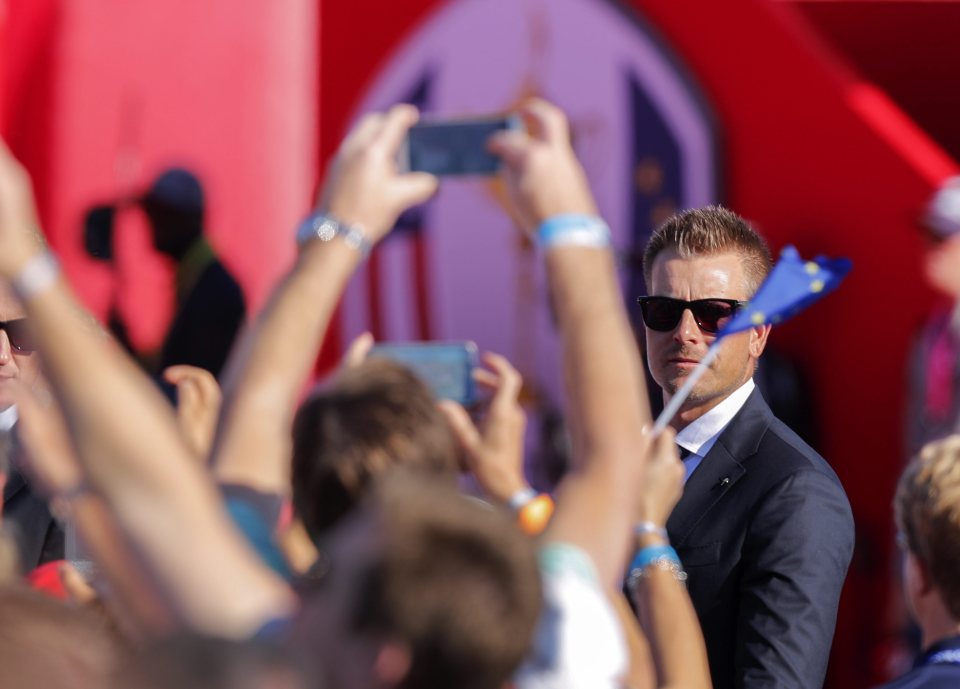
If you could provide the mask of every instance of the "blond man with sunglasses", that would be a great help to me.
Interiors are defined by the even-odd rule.
[[[715,689],[766,687],[815,689],[823,685],[835,624],[840,592],[852,554],[854,539],[853,519],[843,488],[827,462],[773,415],[752,380],[771,328],[760,325],[722,340],[718,354],[672,422],[687,472],[684,493],[666,524],[652,524],[645,528],[665,528],[688,574],[688,589],[704,633],[713,683]],[[638,299],[645,325],[647,363],[667,403],[701,361],[726,321],[749,300],[771,269],[770,253],[763,239],[739,215],[718,206],[686,211],[667,220],[653,235],[644,254],[644,273],[649,296]]]

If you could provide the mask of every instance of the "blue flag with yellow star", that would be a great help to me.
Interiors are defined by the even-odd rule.
[[[766,324],[778,324],[793,316],[838,287],[852,267],[852,262],[846,258],[830,259],[818,257],[811,261],[804,261],[794,246],[787,246],[782,250],[780,258],[771,272],[748,304],[740,309],[737,313],[717,335],[717,339],[753,327]]]

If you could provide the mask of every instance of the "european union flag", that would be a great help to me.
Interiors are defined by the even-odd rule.
[[[787,246],[782,250],[780,258],[753,298],[737,313],[717,335],[717,340],[727,335],[765,324],[777,324],[797,314],[811,304],[837,288],[852,267],[852,262],[846,258],[830,259],[818,257],[811,261],[803,261],[794,246]]]

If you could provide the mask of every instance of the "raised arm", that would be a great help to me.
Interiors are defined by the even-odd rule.
[[[310,240],[303,244],[296,264],[282,281],[252,329],[246,333],[228,363],[224,385],[224,410],[212,457],[217,475],[223,482],[242,483],[264,491],[285,494],[290,486],[291,425],[301,390],[313,364],[333,311],[351,275],[362,259],[362,249],[341,238],[331,241]],[[413,107],[400,105],[383,114],[367,115],[342,144],[318,204],[318,211],[343,225],[358,228],[366,243],[373,244],[384,236],[404,209],[429,198],[437,188],[437,178],[424,174],[398,174],[395,157],[408,128],[417,120],[417,112]]]
[[[540,226],[538,241],[544,249],[551,297],[560,332],[574,451],[574,470],[561,486],[553,519],[545,535],[548,540],[574,544],[592,557],[604,585],[616,588],[623,576],[628,555],[636,488],[642,479],[649,440],[641,430],[650,420],[639,356],[625,312],[607,232],[594,221],[597,211],[582,169],[572,149],[566,119],[558,109],[542,101],[533,101],[524,109],[530,131],[502,133],[492,143],[492,148],[505,160],[507,181],[516,212],[531,230]]]
[[[21,466],[30,477],[31,483],[53,506],[59,517],[67,516],[80,537],[86,550],[97,562],[99,570],[110,582],[109,599],[106,603],[117,619],[129,627],[133,622],[134,631],[169,632],[175,622],[140,562],[128,546],[123,533],[101,499],[91,492],[76,489],[84,484],[84,473],[73,449],[63,416],[55,400],[20,383],[11,386],[18,413],[17,433],[22,449]]]
[[[670,552],[663,560],[648,556],[665,553],[666,536],[651,529],[638,532],[634,539],[640,561],[647,561],[646,565],[630,574],[628,587],[653,659],[657,684],[662,689],[710,689],[711,681],[705,645],[699,621],[683,582],[684,574]],[[669,428],[654,442],[644,482],[639,488],[636,514],[638,523],[662,529],[682,493],[684,469],[676,451],[673,431]]]
[[[210,481],[190,454],[177,428],[173,413],[159,392],[125,354],[91,325],[40,241],[28,174],[0,144],[0,277],[10,280],[24,304],[53,392],[59,401],[88,485],[100,496],[165,591],[178,614],[198,630],[235,637],[249,634],[267,619],[291,612],[295,601],[287,586],[261,565],[228,520]]]

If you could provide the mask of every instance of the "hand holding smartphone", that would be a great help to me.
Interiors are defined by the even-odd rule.
[[[425,172],[440,176],[494,175],[500,170],[501,159],[487,150],[487,142],[492,135],[500,131],[522,129],[522,122],[518,114],[509,116],[468,119],[436,120],[423,120],[410,129],[400,151],[399,164],[401,172]]]
[[[479,364],[478,348],[474,342],[465,341],[444,343],[430,342],[383,343],[374,346],[368,356],[387,358],[409,367],[424,381],[438,399],[453,400],[467,407],[475,404],[478,398],[476,385],[473,379],[473,371]]]

